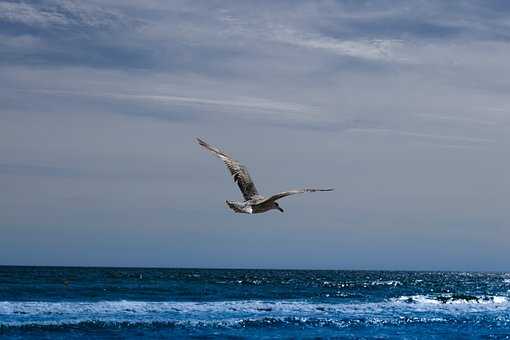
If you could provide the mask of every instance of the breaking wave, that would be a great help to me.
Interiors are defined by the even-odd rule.
[[[280,300],[274,301],[257,301],[251,300],[204,302],[156,302],[134,301],[64,302],[29,302],[7,301],[0,302],[0,329],[15,328],[36,328],[51,329],[70,326],[101,328],[118,327],[122,328],[139,327],[161,328],[214,327],[291,327],[296,326],[319,327],[345,327],[374,324],[392,324],[455,321],[483,311],[485,316],[493,314],[501,321],[510,322],[510,303],[507,296],[478,296],[449,294],[447,295],[417,295],[396,297],[377,302],[339,303],[317,303],[309,301]]]
[[[463,294],[450,294],[446,295],[426,296],[425,295],[401,296],[395,300],[410,303],[422,304],[426,305],[451,304],[461,304],[482,305],[486,305],[503,306],[508,304],[509,302],[508,298],[503,296],[478,296]]]

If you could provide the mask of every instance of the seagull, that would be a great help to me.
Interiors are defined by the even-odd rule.
[[[263,213],[273,209],[278,210],[283,213],[284,211],[276,201],[287,196],[308,192],[329,191],[335,190],[333,188],[323,189],[312,189],[308,188],[293,190],[282,192],[266,197],[259,195],[257,190],[250,176],[246,167],[219,149],[198,138],[197,137],[198,144],[210,151],[224,162],[233,178],[234,182],[237,183],[244,198],[244,202],[232,201],[226,200],[227,206],[235,212],[248,214]]]

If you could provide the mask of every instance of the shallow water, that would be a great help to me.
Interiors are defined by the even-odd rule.
[[[412,272],[256,270],[164,269],[21,267],[0,267],[0,336],[15,338],[126,338],[143,336],[156,338],[167,337],[324,337],[431,338],[458,337],[510,338],[510,273]]]

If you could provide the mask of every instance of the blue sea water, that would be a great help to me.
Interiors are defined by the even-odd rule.
[[[350,271],[179,269],[26,267],[7,267],[0,267],[0,338],[37,339],[110,338],[234,338],[327,337],[350,338],[467,338],[478,337],[491,339],[510,338],[510,273]]]

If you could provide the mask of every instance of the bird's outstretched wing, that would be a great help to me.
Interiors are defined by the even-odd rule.
[[[264,200],[266,202],[271,201],[275,201],[284,197],[296,194],[299,194],[307,192],[329,191],[331,191],[335,190],[333,188],[323,189],[314,189],[306,188],[304,189],[291,190],[275,194],[268,198]]]
[[[248,172],[247,168],[217,148],[198,138],[196,139],[200,145],[213,153],[223,161],[232,175],[233,179],[238,185],[243,196],[245,200],[249,200],[255,196],[259,196],[257,190]]]

